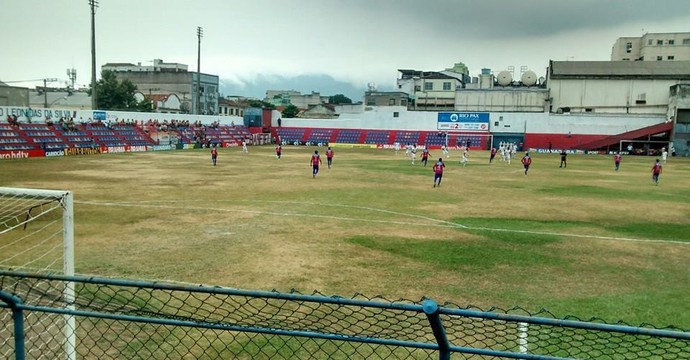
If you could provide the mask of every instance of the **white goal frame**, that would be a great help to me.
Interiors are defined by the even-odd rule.
[[[13,215],[4,213],[0,214],[4,226],[0,227],[0,234],[17,229],[21,227],[25,228],[32,221],[46,214],[46,212],[34,216],[30,213],[33,208],[40,207],[53,202],[57,202],[56,207],[60,207],[62,211],[62,274],[69,276],[74,276],[75,272],[74,247],[74,218],[73,193],[69,191],[46,190],[21,188],[0,187],[0,196],[15,198],[28,201],[35,200],[37,204],[29,208],[25,214],[19,213]],[[76,359],[76,321],[74,315],[64,315],[65,324],[62,331],[65,337],[64,348],[65,359],[71,360]],[[73,282],[67,282],[63,293],[64,301],[68,310],[74,311],[75,290]],[[8,219],[13,218],[10,222],[12,226],[8,226]],[[3,256],[0,252],[0,261]],[[51,209],[47,212],[55,211]]]

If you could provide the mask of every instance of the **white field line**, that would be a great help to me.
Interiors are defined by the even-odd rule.
[[[234,212],[267,215],[318,218],[347,221],[382,223],[415,226],[430,226],[471,230],[502,232],[566,237],[585,238],[601,240],[639,242],[675,244],[690,246],[690,241],[683,241],[659,239],[646,239],[567,233],[511,229],[468,226],[425,216],[369,207],[334,204],[328,204],[309,202],[241,200],[255,203],[259,202],[323,206],[366,210],[410,217],[429,221],[433,224],[428,223],[385,220],[378,220],[327,215],[266,211],[200,207],[194,207],[184,206],[185,210],[200,210],[224,212]],[[167,201],[115,202],[73,201],[77,204],[104,206],[137,207],[147,208],[180,209],[179,206],[168,205],[146,204],[155,202],[178,203],[182,203],[186,201],[171,200]],[[224,200],[217,200],[216,202],[227,202]]]

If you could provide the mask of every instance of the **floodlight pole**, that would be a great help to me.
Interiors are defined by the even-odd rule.
[[[196,114],[202,114],[201,109],[201,92],[200,69],[200,53],[201,39],[203,36],[203,27],[197,27],[198,46],[197,69],[197,105]]]
[[[44,85],[43,89],[44,93],[44,108],[48,108],[49,104],[48,105],[47,94],[47,82],[54,82],[58,80],[55,78],[44,78],[43,81]]]
[[[91,63],[92,67],[91,80],[91,102],[92,110],[97,110],[97,101],[96,78],[96,58],[95,35],[95,12],[98,5],[98,0],[88,0],[91,10]]]

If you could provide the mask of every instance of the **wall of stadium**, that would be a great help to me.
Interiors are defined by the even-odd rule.
[[[629,114],[665,114],[668,109],[670,87],[679,82],[675,80],[607,79],[550,79],[549,84],[552,108],[551,112],[558,112],[558,109],[569,109],[570,113],[591,112],[599,112]]]
[[[490,112],[490,131],[494,133],[531,133],[546,134],[553,133],[557,134],[612,135],[630,131],[658,124],[665,121],[665,115],[624,115],[562,114],[538,113],[503,112]],[[282,119],[282,127],[327,128],[345,129],[349,128],[395,130],[402,129],[432,131],[437,130],[438,112],[422,112],[408,111],[403,107],[377,107],[359,114],[342,114],[336,119]]]
[[[104,117],[103,121],[135,120],[141,122],[147,122],[148,120],[169,121],[173,119],[180,120],[188,120],[191,122],[200,121],[204,124],[210,124],[217,120],[220,124],[227,125],[234,124],[239,125],[243,124],[243,117],[237,116],[199,115],[183,114],[130,112],[116,111],[71,110],[67,109],[19,107],[0,106],[0,118],[4,119],[8,116],[16,115],[19,121],[25,123],[30,120],[33,122],[44,122],[46,117],[56,121],[60,118],[72,118],[77,122],[87,122],[100,117]]]

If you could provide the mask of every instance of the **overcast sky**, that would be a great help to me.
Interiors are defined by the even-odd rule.
[[[397,69],[441,70],[458,62],[466,63],[473,77],[485,67],[497,71],[526,66],[542,77],[549,60],[609,60],[612,46],[618,37],[640,36],[646,32],[690,32],[690,0],[475,0],[286,0],[280,1],[258,0],[101,0],[96,15],[97,67],[109,62],[151,63],[154,58],[188,64],[191,72],[197,69],[197,26],[203,27],[201,71],[219,75],[225,82],[240,84],[251,83],[258,75],[290,77],[300,75],[325,74],[363,89],[368,82],[392,88],[398,75]],[[90,10],[87,0],[0,0],[0,35],[3,41],[0,56],[0,82],[58,77],[64,83],[67,79],[66,68],[77,68],[77,84],[89,84],[91,71]]]

